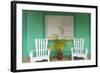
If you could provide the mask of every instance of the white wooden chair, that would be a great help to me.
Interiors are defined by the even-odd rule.
[[[50,52],[47,47],[48,45],[48,39],[35,39],[35,45],[36,49],[32,51],[31,50],[29,54],[30,58],[30,62],[33,62],[47,60],[49,63],[49,56]],[[35,56],[33,58],[33,52],[35,52]]]
[[[84,48],[84,38],[74,38],[73,40],[74,46],[71,50],[72,56],[72,60],[76,59],[74,58],[76,57],[81,59],[85,59],[86,61],[87,57],[87,54],[88,52],[86,48]]]

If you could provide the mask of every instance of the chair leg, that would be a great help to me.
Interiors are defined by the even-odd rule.
[[[88,52],[89,51],[85,50],[86,60],[88,59]]]
[[[30,52],[29,54],[30,60],[30,64],[32,62],[33,58],[33,52]]]
[[[74,60],[73,53],[73,47],[71,50],[72,55],[71,53],[71,57],[72,61]]]
[[[48,50],[48,63],[50,60],[50,50]]]

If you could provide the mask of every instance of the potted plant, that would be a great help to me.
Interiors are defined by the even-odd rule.
[[[59,40],[58,35],[55,34],[54,37],[55,35],[55,39],[53,39],[53,43],[54,42],[51,46],[50,48],[53,49],[57,49],[57,58],[58,60],[62,60],[63,58],[63,52],[62,52],[65,46],[66,40],[62,39],[60,39]]]
[[[55,41],[54,39],[54,43],[53,48],[57,49],[57,58],[58,60],[62,60],[63,58],[63,52],[62,52],[65,46],[65,40],[56,39]]]

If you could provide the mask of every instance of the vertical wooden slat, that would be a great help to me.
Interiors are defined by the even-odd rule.
[[[41,39],[41,56],[43,56],[43,39]]]
[[[44,39],[42,39],[42,56],[44,56]]]
[[[82,49],[82,39],[80,37],[80,49]]]
[[[75,38],[74,39],[74,48],[77,48],[77,42]]]
[[[78,48],[78,39],[76,39],[76,48]]]
[[[83,47],[84,43],[83,45],[83,39],[81,39],[81,54],[83,54]]]
[[[79,38],[79,54],[81,54],[81,38]]]
[[[44,38],[42,41],[43,53],[42,55],[44,56]]]
[[[42,41],[42,46],[43,50],[42,54],[44,57],[44,38]]]
[[[33,51],[30,51],[29,55],[30,57],[30,62],[34,61],[33,60]]]
[[[46,38],[44,41],[45,46],[44,49],[45,54],[43,55],[46,55],[46,50],[45,52],[46,48]]]
[[[41,52],[42,46],[41,48],[42,42],[40,38],[40,55],[41,57]]]
[[[36,48],[35,46],[36,50],[36,58],[38,55],[38,45],[37,40],[39,39],[35,39],[35,44]]]
[[[38,47],[39,53],[38,51],[40,57],[40,39],[38,40],[39,42],[39,49]]]
[[[82,48],[83,50],[84,48],[84,39],[83,37]],[[84,49],[83,52],[84,54]]]
[[[82,41],[81,43],[81,38],[79,38],[79,49],[81,49],[81,45]]]
[[[45,54],[45,39],[43,40],[44,44],[44,56]]]
[[[80,45],[79,50],[80,48],[80,54],[82,54],[82,47],[81,49],[82,40],[83,39],[79,38],[79,43],[80,41],[79,47]]]
[[[78,42],[78,49],[80,49],[79,46],[80,48],[79,43],[80,45],[80,40],[78,39],[77,38]]]
[[[41,53],[40,51],[42,57],[42,49],[43,51],[42,44],[43,46],[42,42],[43,43],[41,38]]]
[[[37,46],[36,50],[37,56],[38,58],[38,50],[39,46],[38,43],[38,39],[36,40]]]
[[[47,54],[48,50],[48,39],[46,39],[46,47],[47,51],[46,49],[46,56],[48,53]]]
[[[84,37],[83,39],[83,43],[82,48],[84,48]]]
[[[77,39],[75,39],[76,41],[76,48],[78,48],[78,43]]]
[[[37,39],[37,58],[39,55],[39,39]]]
[[[43,56],[43,39],[41,39],[41,56]]]

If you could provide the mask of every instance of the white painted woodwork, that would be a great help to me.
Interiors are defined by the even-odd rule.
[[[30,52],[29,54],[30,58],[30,62],[40,61],[46,59],[47,59],[49,63],[49,58],[50,52],[47,47],[48,47],[48,39],[35,39],[35,46],[36,46],[35,50],[31,51]],[[33,56],[33,52],[37,52],[35,54],[35,57]]]
[[[74,22],[73,16],[58,16],[48,15],[46,16],[45,17],[45,29],[46,37],[48,37],[48,38],[52,36],[53,34],[57,34],[59,37],[60,38],[64,38],[62,37],[69,38],[73,38],[73,20]]]
[[[77,57],[81,57],[85,59],[87,59],[87,54],[88,52],[86,48],[84,48],[84,38],[74,38],[73,41],[74,45],[72,46],[75,46],[71,49],[72,55],[72,60],[74,60],[75,55]]]

